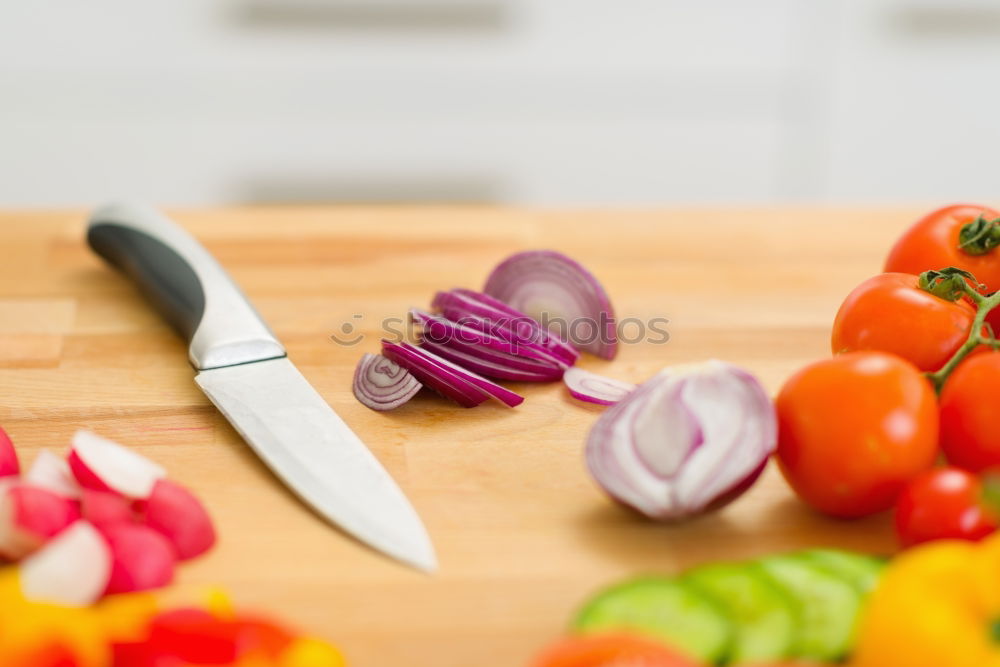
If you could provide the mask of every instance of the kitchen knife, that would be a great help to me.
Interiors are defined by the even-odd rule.
[[[290,362],[283,347],[227,273],[198,241],[158,211],[140,204],[116,203],[98,208],[89,219],[87,238],[93,250],[128,276],[189,342],[189,360],[197,371],[195,382],[267,465],[306,503],[327,519],[369,545],[411,565],[428,571],[437,568],[434,550],[422,522],[398,486],[348,425],[337,415]]]

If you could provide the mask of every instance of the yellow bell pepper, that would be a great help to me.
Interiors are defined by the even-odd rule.
[[[104,667],[110,661],[110,651],[104,638],[98,616],[92,609],[64,607],[28,601],[22,594],[18,569],[9,567],[0,570],[0,663],[5,667],[45,667],[56,664],[72,664],[77,667]]]
[[[341,653],[331,645],[321,640],[306,637],[295,640],[285,651],[281,657],[279,663],[280,667],[345,667],[346,663]]]
[[[1000,667],[1000,536],[994,536],[981,543],[958,541],[938,541],[914,548],[897,557],[887,568],[869,602],[861,624],[859,640],[851,667]]]

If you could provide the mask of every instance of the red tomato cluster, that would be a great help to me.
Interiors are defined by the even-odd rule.
[[[1000,287],[1000,217],[987,207],[963,205],[939,209],[918,220],[893,246],[882,273],[866,280],[848,295],[835,317],[831,340],[834,357],[804,367],[787,381],[776,399],[779,422],[778,464],[794,491],[808,504],[832,517],[855,518],[897,507],[896,522],[901,543],[906,546],[937,538],[981,539],[997,526],[981,475],[1000,464],[1000,352],[979,343],[1000,330],[1000,307],[985,314],[985,325],[978,332],[977,307]],[[919,274],[951,268],[958,283],[954,294],[932,293]],[[953,467],[933,469],[942,454]]]

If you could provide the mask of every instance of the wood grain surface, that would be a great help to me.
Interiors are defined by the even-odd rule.
[[[886,517],[851,523],[823,519],[798,505],[773,467],[749,494],[718,514],[680,525],[654,525],[610,504],[587,476],[580,453],[586,432],[601,410],[570,400],[561,384],[517,385],[527,401],[513,411],[491,403],[468,411],[428,394],[389,414],[372,412],[355,401],[350,388],[352,369],[361,353],[376,351],[383,323],[396,328],[410,306],[427,306],[435,290],[457,286],[480,288],[491,266],[511,252],[531,248],[559,248],[592,268],[606,286],[621,318],[669,317],[670,342],[624,344],[615,362],[584,358],[582,367],[638,383],[665,365],[714,357],[741,364],[757,374],[772,393],[798,366],[828,354],[829,326],[841,299],[858,282],[878,270],[891,241],[919,210],[683,210],[656,212],[533,212],[470,208],[259,208],[172,212],[229,270],[288,348],[290,357],[396,477],[423,517],[439,551],[440,573],[423,575],[374,554],[314,517],[278,483],[195,386],[183,344],[123,277],[103,265],[83,243],[84,212],[0,213],[0,420],[29,462],[42,447],[63,451],[74,429],[89,427],[163,463],[173,477],[199,492],[217,521],[221,541],[211,554],[182,568],[168,599],[193,600],[209,585],[224,585],[241,605],[267,609],[340,645],[354,667],[517,667],[562,630],[575,607],[595,589],[625,574],[672,571],[706,559],[731,558],[808,545],[835,545],[887,552],[894,548]],[[364,338],[352,347],[330,340],[347,322]]]

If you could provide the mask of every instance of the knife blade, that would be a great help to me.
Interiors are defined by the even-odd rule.
[[[192,236],[155,209],[141,204],[115,203],[98,208],[89,218],[87,240],[94,251],[129,276],[162,314],[189,342],[189,360],[197,371],[195,382],[269,468],[317,513],[366,544],[409,565],[428,571],[436,569],[435,550],[419,517],[397,484],[351,428],[338,416],[287,358],[285,350],[232,279],[204,247]]]

